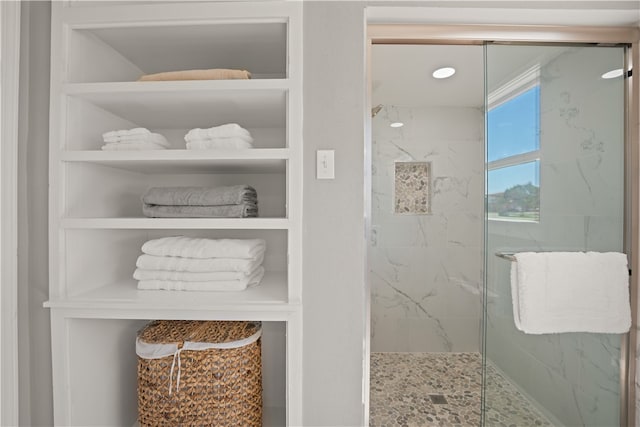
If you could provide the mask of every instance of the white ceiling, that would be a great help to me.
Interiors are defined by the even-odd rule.
[[[535,65],[543,65],[571,47],[549,46],[488,45],[486,53],[486,70],[484,46],[478,45],[380,45],[372,45],[372,106],[380,105],[417,108],[438,106],[477,107],[484,106],[485,78],[487,90],[490,93],[521,75]],[[443,66],[453,66],[457,71],[452,77],[445,79],[436,79],[432,77],[432,71]],[[593,64],[604,68],[600,72],[609,71],[606,64]]]
[[[407,107],[448,106],[482,106],[484,101],[483,60],[483,46],[437,45],[372,45],[372,106],[380,104]],[[434,79],[431,75],[434,70],[444,66],[453,66],[457,71],[452,77],[445,79]]]
[[[480,107],[484,105],[485,75],[487,87],[489,92],[505,84],[535,64],[545,62],[554,49],[542,46],[510,46],[488,47],[486,73],[483,45],[372,45],[372,106],[380,104],[407,107],[454,106],[469,107]],[[432,77],[432,71],[443,66],[455,67],[456,72],[452,77],[445,79],[436,79]]]

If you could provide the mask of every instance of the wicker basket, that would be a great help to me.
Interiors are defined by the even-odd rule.
[[[140,426],[262,426],[261,324],[257,322],[187,321],[153,321],[139,331],[136,346],[138,357],[138,416]]]

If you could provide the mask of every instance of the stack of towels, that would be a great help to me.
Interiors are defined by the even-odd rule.
[[[198,128],[192,129],[185,135],[186,149],[243,149],[253,148],[253,138],[248,130],[235,123],[229,123],[223,125],[204,129]]]
[[[175,236],[156,239],[148,241],[142,246],[143,253],[138,259],[133,277],[138,281],[138,289],[145,290],[222,291],[239,291],[260,283],[265,271],[262,264],[267,243],[262,239],[219,239],[191,238],[183,236]]]
[[[133,150],[150,150],[165,149],[169,148],[169,144],[164,136],[157,133],[153,133],[145,128],[135,128],[127,130],[118,130],[107,132],[102,135],[104,143],[102,150],[110,151]]]
[[[234,218],[257,217],[258,211],[257,191],[249,185],[235,185],[214,188],[206,187],[155,187],[150,189],[142,196],[143,208],[143,214],[148,217],[165,218],[182,218],[189,217],[194,218],[215,217]]]

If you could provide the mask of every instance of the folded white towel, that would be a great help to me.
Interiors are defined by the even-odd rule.
[[[141,128],[135,128],[126,130],[116,130],[107,132],[102,135],[104,139],[110,138],[114,138],[130,136],[140,136],[145,135],[150,133],[149,129],[140,127]]]
[[[254,259],[266,250],[266,242],[262,239],[219,239],[193,238],[182,236],[173,236],[150,240],[143,244],[142,251],[147,254],[158,256],[176,256],[188,258],[233,258]]]
[[[107,143],[100,148],[105,151],[125,151],[148,150],[163,150],[168,148],[164,145],[162,145],[152,141],[135,141],[137,142],[117,143]]]
[[[145,254],[140,255],[137,260],[136,265],[138,268],[148,270],[160,270],[190,272],[215,272],[224,271],[241,272],[245,274],[254,270],[263,263],[264,255],[264,251],[253,258],[248,258],[244,259],[236,258],[208,258],[204,259],[163,256],[156,256]]]
[[[250,286],[258,285],[262,279],[264,274],[264,269],[260,267],[253,276],[244,280],[217,281],[199,282],[176,281],[170,280],[140,280],[137,287],[141,290],[168,290],[191,291],[240,291],[245,289]]]
[[[220,138],[218,139],[194,140],[186,143],[186,148],[193,150],[222,149],[249,149],[254,147],[250,142],[237,138]]]
[[[627,333],[631,324],[627,256],[621,253],[569,252],[515,253],[516,260],[511,267],[511,282],[514,319],[517,328],[525,333],[534,334],[572,332]]]
[[[220,271],[214,272],[190,272],[178,271],[156,270],[149,270],[137,268],[134,272],[133,277],[138,280],[168,280],[175,281],[196,282],[225,281],[244,280],[249,278],[255,274],[257,269],[264,268],[260,266],[249,272]]]
[[[164,136],[160,134],[156,133],[150,133],[142,135],[134,135],[122,137],[107,137],[103,138],[105,143],[133,143],[142,141],[147,142],[153,142],[157,144],[169,147],[170,145]]]
[[[208,136],[185,138],[186,143],[191,143],[195,142],[200,143],[213,143],[217,142],[225,144],[237,143],[238,144],[247,144],[251,145],[254,141],[254,140],[251,136],[239,135],[236,136],[214,137]]]
[[[205,142],[228,141],[239,141],[244,142],[252,144],[255,140],[250,136],[238,135],[236,136],[214,137],[207,136],[197,137],[192,137],[188,139],[185,137],[185,142]]]
[[[210,138],[231,137],[240,137],[251,138],[251,134],[248,130],[235,123],[230,123],[222,125],[203,129],[199,128],[191,129],[184,137],[185,141],[188,141],[196,139]],[[252,142],[252,139],[249,141]]]

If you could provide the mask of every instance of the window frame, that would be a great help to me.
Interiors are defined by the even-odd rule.
[[[490,111],[514,99],[530,90],[540,85],[540,64],[536,64],[488,94],[486,111],[487,123]],[[496,160],[486,162],[487,182],[489,172],[510,167],[538,161],[538,178],[540,181],[540,163],[541,159],[540,140],[538,140],[538,149],[500,158]],[[534,220],[530,219],[522,219],[511,217],[497,218],[488,216],[489,211],[487,205],[487,220],[526,223],[540,223],[540,197],[538,204],[538,218]],[[487,184],[486,192],[487,198],[489,195],[488,186]],[[488,130],[487,125],[487,144],[489,143]],[[541,186],[539,183],[538,187],[540,190]]]

